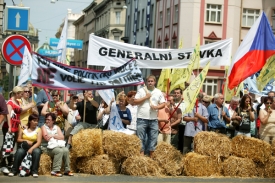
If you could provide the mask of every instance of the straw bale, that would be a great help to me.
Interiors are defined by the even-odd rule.
[[[265,176],[269,178],[274,178],[275,176],[275,157],[271,156],[268,161],[265,165]]]
[[[272,139],[271,147],[272,151],[272,155],[275,156],[275,138],[273,141]]]
[[[152,159],[146,156],[132,156],[134,157],[130,157],[125,160],[122,165],[121,171],[123,174],[137,176],[162,176],[161,173],[162,171],[157,162],[156,162]]]
[[[92,172],[92,158],[94,157],[81,157],[77,159],[77,169],[79,173],[84,173],[91,174]]]
[[[70,158],[70,168],[72,172],[77,172],[77,159],[79,159],[75,156],[74,155],[71,151],[69,156]]]
[[[261,163],[256,163],[255,162],[256,166],[257,177],[263,177],[261,178],[265,177],[265,165]]]
[[[88,157],[94,155],[99,155],[103,154],[102,141],[102,130],[100,129],[84,129],[86,130],[82,130],[73,136],[72,141],[72,153],[77,157]]]
[[[156,147],[155,153],[154,151],[152,158],[159,163],[159,166],[163,168],[166,175],[170,175],[175,176],[179,175],[182,173],[183,167],[182,161],[183,155],[171,145],[167,143],[163,142]]]
[[[108,175],[120,173],[120,162],[111,157],[110,157],[106,154],[102,154],[104,155],[98,155],[92,158],[91,163],[92,161],[91,169],[92,167],[92,174],[99,175]]]
[[[42,153],[40,159],[40,163],[38,173],[40,175],[50,175],[52,164],[52,158],[48,155],[46,153]]]
[[[256,162],[260,162],[264,164],[268,160],[271,155],[271,145],[259,139],[248,137],[242,135],[238,135],[232,139],[232,152],[235,156],[252,159],[252,160]]]
[[[222,164],[223,173],[225,176],[242,177],[252,177],[257,175],[256,166],[256,165],[252,160],[247,158],[243,158],[232,156],[229,157],[229,158],[225,160]]]
[[[231,153],[231,140],[225,135],[213,132],[209,132],[203,131],[204,132],[199,132],[194,138],[194,152],[198,153],[202,155],[205,155],[217,157],[229,157]]]
[[[118,160],[121,160],[122,158],[126,158],[139,155],[140,153],[141,147],[141,143],[139,138],[135,135],[128,135],[123,133],[111,131],[109,130],[105,130],[103,133],[103,148],[106,154],[108,154],[110,156],[114,157]]]
[[[221,176],[221,160],[218,159],[218,158],[211,156],[201,155],[193,152],[189,152],[191,153],[186,154],[183,161],[184,170],[184,174],[188,176]]]

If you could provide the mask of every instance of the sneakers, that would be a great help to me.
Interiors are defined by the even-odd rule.
[[[33,174],[33,178],[38,178],[38,174]]]
[[[2,167],[1,169],[1,173],[2,171],[5,175],[6,174],[10,173],[8,169],[6,167]]]
[[[70,171],[66,172],[64,172],[64,175],[69,176],[74,176],[74,174]]]
[[[52,171],[51,174],[51,176],[62,177],[63,176],[59,171],[57,172]]]
[[[14,173],[9,173],[8,175],[9,177],[13,177],[14,175]]]

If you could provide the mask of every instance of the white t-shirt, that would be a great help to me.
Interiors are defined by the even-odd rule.
[[[130,104],[129,103],[126,107],[130,110],[132,118],[131,124],[126,126],[128,127],[127,128],[132,130],[136,130],[136,126],[137,112],[137,107],[135,104],[134,106]]]
[[[165,99],[162,93],[159,89],[155,88],[153,89],[155,90],[151,91],[148,90],[151,94],[150,100],[149,99],[145,100],[142,104],[138,105],[137,116],[137,118],[147,119],[151,120],[153,119],[157,119],[158,111],[156,110],[152,110],[150,106],[150,102],[152,103],[152,105],[156,106],[165,102]],[[145,88],[140,88],[142,89],[139,89],[135,96],[135,99],[139,99],[145,97],[146,95],[146,93]]]

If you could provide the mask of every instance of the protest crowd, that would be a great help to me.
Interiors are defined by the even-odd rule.
[[[22,64],[21,72],[26,71],[27,81],[19,77],[19,84],[13,88],[7,102],[0,94],[0,121],[4,138],[1,146],[0,171],[10,177],[19,176],[23,177],[30,176],[37,178],[41,175],[50,175],[56,177],[73,176],[77,173],[86,173],[99,175],[122,174],[137,176],[188,176],[275,177],[275,91],[270,91],[258,99],[242,87],[241,81],[262,69],[260,76],[270,71],[263,68],[266,58],[256,72],[254,67],[240,75],[239,71],[251,63],[242,64],[242,58],[234,57],[230,69],[225,76],[225,86],[212,96],[206,95],[212,92],[201,90],[207,73],[213,59],[221,60],[223,50],[219,48],[215,53],[215,58],[201,58],[199,43],[188,59],[180,61],[183,65],[171,65],[171,69],[164,66],[158,79],[153,75],[149,75],[143,78],[143,74],[140,70],[138,59],[143,60],[139,53],[136,58],[133,52],[127,51],[127,62],[120,66],[102,71],[98,71],[70,66],[35,53],[31,56],[32,72]],[[160,58],[158,63],[173,61],[179,61],[175,49],[166,54],[160,50],[156,49]],[[144,61],[149,65],[151,55],[145,53]],[[126,56],[124,51],[119,50],[117,56],[122,55]],[[191,77],[197,68],[197,76]],[[113,54],[114,49],[110,49],[109,56]],[[91,35],[93,39],[104,39]],[[129,90],[128,85],[135,89]],[[122,58],[115,58],[123,62]],[[230,60],[230,54],[226,61]]]

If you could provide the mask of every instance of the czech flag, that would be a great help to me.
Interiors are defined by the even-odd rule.
[[[229,79],[228,88],[232,89],[237,86],[244,80],[248,77],[262,69],[266,62],[269,57],[275,54],[275,38],[270,25],[266,16],[264,12],[263,12],[253,25],[245,37],[241,44],[237,50],[235,55],[232,61],[232,65],[230,66],[228,78]]]

